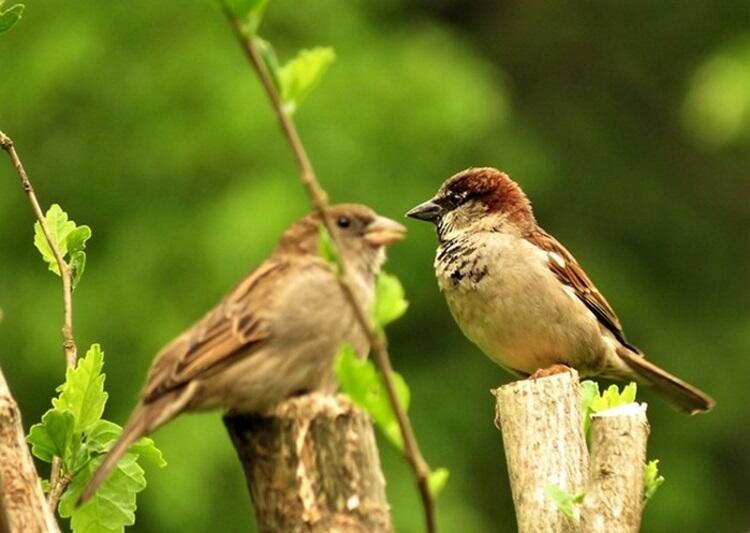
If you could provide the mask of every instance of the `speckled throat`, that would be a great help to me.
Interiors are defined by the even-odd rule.
[[[485,247],[469,234],[463,234],[447,240],[441,240],[437,252],[434,265],[439,279],[445,281],[449,280],[453,286],[466,284],[477,285],[489,272],[489,268],[486,262],[482,260],[481,250]]]

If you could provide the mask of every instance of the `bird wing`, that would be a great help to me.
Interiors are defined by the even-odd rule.
[[[183,385],[236,355],[265,342],[270,337],[270,323],[264,316],[265,308],[270,304],[269,295],[290,267],[289,262],[272,258],[262,264],[225,297],[219,304],[189,329],[161,350],[151,367],[142,399],[147,403],[155,400],[167,392]]]
[[[638,349],[627,342],[620,322],[615,312],[611,306],[589,278],[571,253],[553,237],[539,227],[528,236],[528,240],[547,253],[549,267],[558,280],[573,290],[575,294],[595,316],[600,323],[605,327],[625,346],[640,354]]]

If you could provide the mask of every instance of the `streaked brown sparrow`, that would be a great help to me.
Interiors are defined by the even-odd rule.
[[[339,346],[345,341],[364,357],[370,347],[330,267],[318,254],[320,217],[311,213],[287,229],[271,256],[252,272],[214,308],[195,324],[161,350],[152,365],[141,397],[122,434],[82,494],[79,502],[85,502],[105,479],[134,441],[158,428],[183,412],[218,408],[243,412],[261,412],[283,399],[295,394],[317,390],[332,391],[337,387],[331,364]],[[384,247],[404,237],[405,227],[379,215],[364,205],[344,204],[329,208],[342,253],[351,268],[359,300],[372,306],[376,276],[385,259]]]
[[[409,211],[407,216],[436,224],[439,243],[434,264],[439,285],[445,296],[452,314],[464,334],[495,362],[517,375],[529,375],[553,365],[564,365],[575,368],[582,376],[597,376],[652,385],[680,410],[690,414],[710,410],[715,403],[709,396],[645,359],[641,351],[627,341],[618,317],[569,251],[537,225],[529,200],[519,186],[505,174],[493,168],[470,168],[453,176],[444,182],[434,197]]]

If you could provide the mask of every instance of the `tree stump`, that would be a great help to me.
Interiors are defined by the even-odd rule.
[[[263,532],[391,532],[392,528],[382,472],[371,422],[368,415],[358,409],[343,395],[332,396],[315,393],[286,400],[264,415],[227,414],[224,421],[244,469],[259,528]]]

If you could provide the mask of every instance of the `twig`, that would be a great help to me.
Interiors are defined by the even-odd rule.
[[[59,269],[62,283],[63,297],[63,325],[62,329],[63,345],[67,368],[75,367],[77,356],[77,350],[73,335],[72,286],[71,270],[65,261],[57,245],[52,238],[51,233],[46,223],[45,216],[23,165],[15,149],[13,140],[0,130],[0,147],[6,151],[20,178],[22,187],[27,196],[47,242],[52,252]],[[49,507],[54,510],[60,495],[69,481],[66,476],[61,476],[61,461],[58,456],[53,459],[50,479],[51,483],[51,488],[48,498]]]
[[[394,409],[404,443],[404,454],[414,472],[425,512],[426,530],[430,533],[437,531],[434,500],[428,486],[429,468],[420,451],[409,420],[398,399],[392,377],[393,371],[389,356],[385,337],[375,331],[364,305],[357,299],[350,276],[350,269],[345,260],[343,254],[338,253],[337,261],[340,272],[339,283],[370,343],[375,362],[381,370],[390,402]],[[324,225],[333,240],[337,250],[341,249],[334,229],[334,225],[328,213],[328,198],[326,192],[320,185],[292,119],[284,110],[282,102],[277,90],[253,39],[244,34],[238,20],[223,1],[222,3],[225,14],[236,37],[258,77],[271,103],[283,133],[292,151],[299,168],[300,176],[313,206],[320,215]]]

